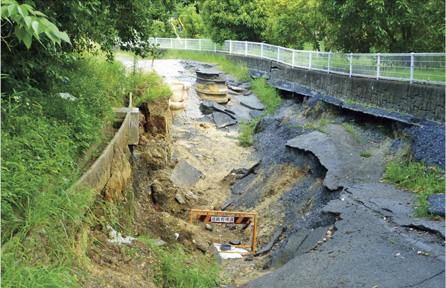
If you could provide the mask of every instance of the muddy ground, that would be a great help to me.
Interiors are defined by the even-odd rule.
[[[221,260],[223,278],[227,287],[444,287],[444,221],[433,221],[413,217],[414,195],[381,182],[386,159],[404,152],[410,144],[389,123],[374,119],[362,119],[363,125],[353,125],[354,129],[349,131],[342,123],[350,123],[359,116],[346,113],[321,102],[313,103],[295,95],[284,102],[274,115],[266,117],[257,125],[254,146],[247,148],[239,147],[237,138],[239,131],[236,125],[218,129],[211,115],[205,115],[199,110],[200,101],[192,84],[188,97],[186,111],[172,118],[171,137],[146,135],[139,146],[132,147],[133,193],[136,200],[132,207],[125,208],[133,212],[131,235],[144,235],[170,243],[179,242],[192,249],[193,253],[215,257],[211,244],[239,240],[244,244],[250,244],[253,225],[244,230],[239,226],[212,224],[213,231],[206,230],[204,225],[188,225],[191,209],[220,210],[223,205],[233,201],[226,210],[258,213],[257,250],[267,247],[273,237],[272,249],[255,257],[247,256],[241,259]],[[154,287],[153,274],[156,269],[156,259],[148,252],[150,247],[138,240],[127,244],[92,245],[88,255],[92,262],[91,273],[94,277],[86,284],[90,287]],[[188,81],[194,83],[196,69],[216,69],[215,65],[191,61],[169,60],[156,60],[154,69],[168,81]],[[237,120],[248,119],[250,110],[240,104],[244,96],[233,95],[227,107],[237,112]],[[93,227],[88,233],[102,243],[108,243],[108,231],[103,227]],[[233,169],[252,167],[256,167],[241,180]],[[139,68],[151,70],[151,61],[139,61]],[[120,57],[120,60],[130,67],[134,63],[131,58]],[[360,153],[369,153],[371,157],[362,157]]]

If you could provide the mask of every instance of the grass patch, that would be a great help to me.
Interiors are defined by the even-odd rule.
[[[387,163],[384,178],[386,182],[394,183],[399,187],[407,189],[413,192],[417,193],[417,200],[415,204],[415,208],[416,216],[429,216],[426,210],[429,204],[426,198],[435,193],[445,193],[445,177],[444,173],[440,168],[427,166],[422,163],[413,161],[407,162],[394,160]]]
[[[66,64],[56,63],[48,68],[54,69],[60,77],[60,81],[55,81],[53,86],[44,91],[31,87],[21,87],[10,94],[1,93],[2,160],[1,165],[2,172],[1,183],[2,281],[3,287],[78,287],[83,275],[80,267],[85,264],[86,257],[75,251],[74,247],[79,247],[79,234],[83,226],[91,225],[92,221],[96,221],[90,211],[91,207],[97,205],[96,193],[87,189],[73,191],[69,190],[80,175],[81,170],[78,163],[84,162],[86,153],[92,145],[101,141],[100,131],[107,123],[111,123],[114,113],[111,107],[124,107],[127,93],[140,91],[143,99],[150,98],[152,93],[159,93],[153,88],[158,78],[140,73],[129,74],[121,62],[109,63],[100,57],[86,56]],[[73,96],[73,100],[62,98],[58,93],[68,93]]]
[[[197,61],[210,63],[214,63],[218,64],[218,68],[222,71],[242,81],[249,81],[249,71],[247,67],[242,63],[237,63],[231,60],[223,54],[219,54],[215,53],[183,50],[178,50],[170,49],[164,54],[163,58],[170,59],[188,59]]]
[[[258,117],[260,118],[251,119],[253,120],[239,123],[240,133],[238,137],[239,142],[240,146],[244,147],[248,147],[253,145],[254,141],[254,130],[257,124],[261,119],[263,117]]]
[[[368,158],[372,156],[373,155],[367,152],[361,152],[360,155],[361,157]]]
[[[159,98],[166,98],[171,96],[172,92],[167,84],[163,82],[161,77],[157,74],[155,72],[145,73],[140,70],[131,76],[134,82],[133,91],[133,105],[138,107],[144,102],[152,102]]]
[[[269,86],[264,78],[258,78],[251,81],[251,87],[252,91],[256,94],[260,101],[266,106],[265,111],[269,114],[273,114],[277,106],[278,106],[282,103],[282,99],[279,94],[277,89],[273,87]]]
[[[170,247],[161,247],[154,245],[152,239],[146,236],[139,236],[138,238],[150,246],[150,253],[157,259],[157,263],[153,276],[155,283],[164,287],[215,287],[219,285],[220,279],[219,273],[220,275],[219,265],[213,260],[208,260],[203,256],[195,257],[188,252],[184,246],[177,244]]]

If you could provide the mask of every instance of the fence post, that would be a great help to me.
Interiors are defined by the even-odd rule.
[[[312,64],[312,51],[310,51],[309,54],[309,70],[311,70]]]
[[[263,60],[263,55],[264,45],[262,41],[261,46],[261,57]]]
[[[214,53],[216,53],[216,43],[214,43]]]
[[[158,44],[157,39],[156,37],[155,39],[155,45],[157,45]]]
[[[294,57],[295,59],[295,50],[293,50],[292,53],[292,67],[294,68],[295,61]]]
[[[329,52],[328,57],[328,75],[330,72],[331,58],[331,52]]]
[[[410,83],[414,82],[413,81],[413,77],[414,63],[414,54],[412,51],[411,56],[410,71]]]
[[[201,43],[201,39],[199,39],[199,50],[201,51],[202,50],[201,45],[202,47]]]
[[[245,42],[245,56],[247,56],[248,46],[248,44],[246,40]]]
[[[378,53],[377,56],[377,68],[376,75],[377,73],[376,80],[379,80],[380,72],[380,53]]]
[[[229,54],[232,54],[232,40],[229,40]]]
[[[185,43],[185,48],[183,49],[187,50],[187,39],[184,39]]]
[[[281,61],[280,60],[280,48],[281,47],[277,46],[277,62]]]
[[[171,44],[170,42],[171,46],[170,44],[172,50],[173,48],[173,38],[171,38],[170,40]]]
[[[349,77],[353,76],[352,75],[352,62],[353,56],[352,58],[352,53],[350,53],[350,67],[349,71],[350,69],[349,73]]]

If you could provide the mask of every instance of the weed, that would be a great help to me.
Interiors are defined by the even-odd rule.
[[[330,120],[326,119],[319,121],[318,124],[319,127],[322,127],[330,123]]]
[[[416,214],[418,216],[428,216],[426,211],[429,204],[427,198],[434,193],[445,193],[445,178],[444,174],[440,168],[427,166],[422,163],[413,161],[409,162],[399,161],[394,160],[387,163],[384,177],[384,181],[394,183],[399,187],[401,187],[417,193],[417,200],[415,204]]]
[[[343,123],[342,124],[342,125],[356,140],[358,144],[360,143],[360,139],[359,136],[354,129],[352,125],[345,122]]]
[[[248,147],[252,145],[254,142],[254,130],[257,124],[261,119],[262,118],[255,118],[248,122],[241,122],[239,125],[240,130],[240,134],[238,137],[239,142],[240,146],[244,147]]]
[[[20,87],[21,91],[1,95],[2,161],[1,193],[2,259],[2,287],[79,287],[79,277],[83,277],[80,267],[88,261],[85,256],[76,254],[71,247],[78,246],[79,242],[75,242],[82,227],[97,221],[91,211],[92,207],[103,204],[96,201],[96,193],[89,189],[79,187],[73,192],[70,188],[80,175],[79,164],[93,143],[100,142],[100,129],[114,117],[112,106],[123,107],[125,95],[133,90],[136,84],[144,82],[145,78],[136,73],[133,77],[141,77],[136,80],[128,75],[124,66],[118,62],[108,63],[98,57],[84,55],[84,59],[70,62],[70,65],[53,67],[62,80],[43,91],[30,87]],[[75,98],[63,99],[59,93],[68,93]]]
[[[368,158],[372,156],[373,155],[367,152],[361,152],[360,155],[361,157]]]
[[[251,80],[251,88],[256,95],[262,103],[266,106],[265,111],[270,114],[274,113],[276,107],[282,103],[282,99],[276,89],[268,85],[267,84],[265,79],[261,78],[256,78],[258,79]]]
[[[182,245],[177,244],[172,247],[161,247],[153,244],[153,240],[144,235],[137,237],[150,246],[150,251],[158,260],[158,267],[155,268],[154,279],[156,283],[162,284],[163,287],[214,287],[220,281],[218,264],[212,260],[212,262],[207,262],[205,257],[194,258]]]

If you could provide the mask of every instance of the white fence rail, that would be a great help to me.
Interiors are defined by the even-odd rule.
[[[445,85],[445,53],[410,53],[396,54],[392,53],[362,54],[351,54],[295,50],[262,43],[228,40],[221,44],[217,44],[207,39],[150,38],[148,42],[160,45],[159,48],[170,49],[192,50],[216,52],[255,57],[266,59],[274,60],[291,66],[310,70],[314,70],[350,76],[392,80]]]

